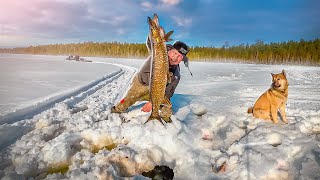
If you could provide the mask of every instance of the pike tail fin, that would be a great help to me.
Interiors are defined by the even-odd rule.
[[[168,118],[163,118],[163,120],[167,123],[172,123],[172,121],[171,117],[166,117]]]
[[[249,107],[247,111],[247,113],[250,113],[248,114],[253,113],[253,107]]]
[[[163,125],[164,125],[163,121],[162,121],[160,116],[155,116],[151,115],[148,119],[144,124],[145,124],[150,121],[153,120],[157,120]]]

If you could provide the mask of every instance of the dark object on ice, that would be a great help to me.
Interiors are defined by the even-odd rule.
[[[68,60],[72,60],[84,62],[93,62],[90,60],[85,60],[84,58],[80,58],[80,56],[78,55],[73,56],[75,55],[70,55],[65,59]]]
[[[169,166],[165,166],[161,165],[163,166],[154,166],[156,167],[152,170],[148,172],[143,172],[142,175],[146,177],[152,178],[154,180],[172,180],[174,176],[173,170],[168,167]]]
[[[73,55],[69,55],[66,59],[67,60],[72,60],[73,59]]]
[[[212,171],[215,173],[224,173],[226,170],[227,166],[226,162],[223,162],[220,166],[216,165],[213,165],[212,167]]]
[[[77,60],[75,61],[79,60],[79,56],[77,55],[73,56],[75,55],[70,55],[65,59],[68,60]]]
[[[75,55],[75,58],[73,58],[77,61],[79,61],[80,57],[79,55]]]

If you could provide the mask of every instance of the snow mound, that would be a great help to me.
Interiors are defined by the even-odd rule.
[[[41,119],[36,123],[35,128],[38,129],[42,129],[42,128],[50,126],[52,124],[52,120],[48,119]]]
[[[87,129],[89,130],[84,130],[81,134],[83,138],[83,141],[81,141],[81,145],[89,149],[93,152],[96,152],[101,149],[106,148],[110,150],[114,148],[116,146],[114,141],[110,133],[100,129],[95,130],[91,129]]]
[[[305,119],[300,126],[300,131],[307,134],[320,134],[320,116],[312,116],[309,118]]]
[[[53,167],[54,166],[59,166],[62,164],[69,164],[71,156],[73,156],[76,152],[79,147],[80,141],[82,139],[80,135],[75,133],[72,133],[64,132],[56,138],[51,141],[50,141],[42,148],[42,152],[44,153],[43,159],[48,165],[49,166]]]
[[[197,115],[197,116],[201,116],[207,113],[208,110],[207,109],[205,106],[198,104],[191,104],[190,106],[193,113]]]
[[[273,146],[277,146],[281,144],[282,144],[282,138],[280,134],[276,133],[273,133],[269,135],[268,134],[267,139],[266,137],[268,143]]]

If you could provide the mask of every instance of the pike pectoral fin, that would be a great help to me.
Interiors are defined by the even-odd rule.
[[[172,72],[168,72],[167,77],[168,78],[167,82],[170,84],[172,80],[173,73]]]
[[[167,106],[171,108],[172,106],[172,104],[170,100],[165,96],[163,100],[163,102],[162,106]]]

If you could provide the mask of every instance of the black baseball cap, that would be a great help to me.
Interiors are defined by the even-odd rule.
[[[177,51],[183,55],[183,60],[186,67],[190,66],[189,65],[189,60],[187,56],[188,52],[190,51],[190,47],[183,42],[181,41],[175,41],[173,45],[173,46]]]

